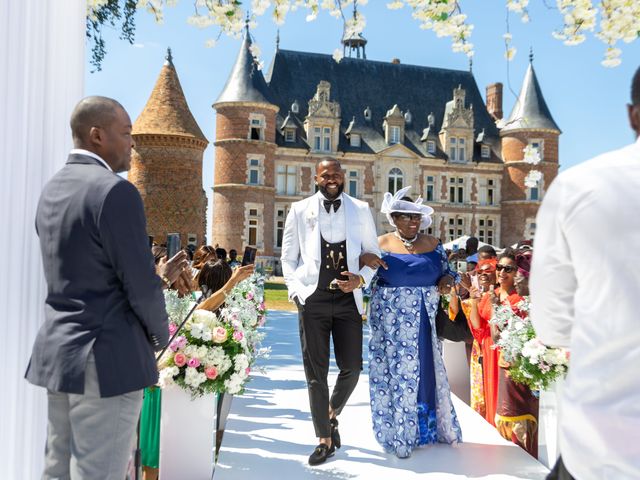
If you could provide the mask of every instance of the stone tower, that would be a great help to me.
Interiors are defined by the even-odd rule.
[[[274,240],[274,159],[276,148],[276,115],[279,110],[251,51],[252,41],[247,27],[243,42],[225,87],[213,106],[216,111],[216,128],[213,215],[212,220],[213,242],[226,249],[235,249],[240,253],[245,246],[252,246],[258,249],[258,255],[272,257]]]
[[[532,239],[535,232],[535,218],[545,191],[557,175],[559,166],[558,159],[559,151],[558,146],[560,131],[551,114],[544,99],[532,62],[531,54],[530,61],[519,96],[509,117],[500,132],[503,160],[505,164],[502,185],[502,245],[509,246],[523,239]],[[528,145],[537,149],[542,161],[535,166],[525,161],[524,150]],[[542,178],[535,187],[525,186],[525,179],[531,170],[542,171]]]
[[[148,234],[154,236],[156,243],[165,243],[167,233],[180,233],[183,247],[190,243],[198,245],[205,243],[207,198],[202,186],[202,169],[203,153],[208,143],[189,109],[173,63],[170,48],[154,88],[144,109],[133,125],[133,135],[136,145],[132,153],[132,160],[128,178],[139,190],[144,203]]]

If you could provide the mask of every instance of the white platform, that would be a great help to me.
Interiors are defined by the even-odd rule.
[[[215,480],[253,480],[261,478],[270,480],[331,479],[403,480],[408,479],[544,479],[549,470],[518,447],[502,439],[492,426],[457,398],[453,400],[461,423],[464,443],[457,447],[438,445],[418,448],[409,459],[400,459],[384,453],[373,437],[370,417],[367,369],[366,365],[357,387],[339,420],[343,446],[329,461],[318,467],[309,467],[306,460],[316,444],[309,409],[298,336],[297,314],[288,312],[269,312],[266,344],[272,347],[271,358],[263,362],[267,370],[266,374],[257,376],[249,385],[244,396],[234,398],[215,476]],[[332,373],[337,373],[333,364]]]

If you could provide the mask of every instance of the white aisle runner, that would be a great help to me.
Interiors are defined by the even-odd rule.
[[[357,479],[380,480],[429,479],[544,479],[549,470],[518,447],[502,439],[493,428],[465,404],[454,397],[454,402],[461,424],[464,443],[457,447],[438,445],[418,448],[409,459],[400,459],[384,453],[373,437],[371,426],[366,359],[366,346],[368,329],[365,325],[365,368],[355,391],[339,419],[343,447],[322,466],[309,467],[306,460],[316,444],[310,416],[307,392],[301,358],[296,314],[292,312],[269,312],[265,346],[271,346],[272,353],[269,359],[261,361],[266,368],[266,374],[256,374],[242,397],[234,398],[214,480],[240,480]],[[330,385],[335,381],[336,367],[332,362]]]

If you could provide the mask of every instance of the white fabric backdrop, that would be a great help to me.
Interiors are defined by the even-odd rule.
[[[39,478],[42,469],[46,423],[45,389],[32,387],[23,378],[33,340],[43,318],[44,284],[37,238],[34,228],[35,209],[42,186],[64,163],[71,143],[68,121],[73,106],[82,97],[84,88],[85,0],[44,1],[40,0],[0,0],[0,164],[3,172],[0,178],[0,289],[0,383],[0,476],[6,480]]]

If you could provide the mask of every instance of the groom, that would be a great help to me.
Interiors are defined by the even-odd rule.
[[[294,300],[298,308],[300,336],[305,374],[307,381],[313,425],[319,444],[309,458],[309,464],[317,465],[322,463],[340,447],[337,416],[341,411],[356,386],[362,366],[362,327],[363,297],[361,288],[369,283],[375,272],[368,267],[359,268],[360,253],[369,252],[379,255],[376,230],[368,204],[344,194],[344,173],[339,162],[332,158],[324,158],[316,165],[315,180],[318,190],[317,194],[292,204],[286,220],[282,249],[282,268],[290,299]],[[336,361],[340,371],[330,399],[327,379],[329,367],[329,341],[332,336]]]

